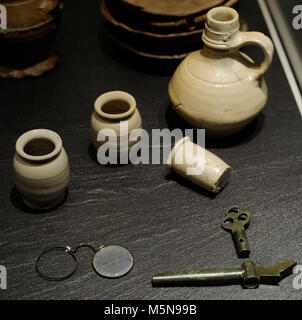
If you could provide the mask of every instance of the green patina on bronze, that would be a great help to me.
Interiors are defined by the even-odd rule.
[[[267,284],[276,285],[283,279],[291,274],[296,264],[296,262],[292,260],[284,260],[283,262],[271,267],[260,267],[251,261],[244,262],[240,268],[231,268],[233,269],[224,268],[206,269],[198,271],[192,271],[172,273],[154,275],[152,281],[154,286],[206,286],[221,285],[242,284],[243,287],[249,289],[257,289],[260,284]],[[250,253],[249,247],[245,230],[249,225],[251,219],[251,215],[237,206],[233,206],[228,209],[221,224],[224,229],[231,232],[240,258],[248,257]]]
[[[244,262],[240,268],[228,269],[208,269],[197,271],[192,271],[175,273],[161,274],[153,276],[153,286],[204,286],[219,285],[238,284],[242,284],[244,288],[251,289],[257,289],[260,284],[267,284],[276,285],[283,279],[291,274],[296,264],[296,262],[292,260],[286,260],[272,267],[258,267],[253,261]]]
[[[250,213],[243,210],[237,206],[233,206],[227,210],[224,218],[221,224],[223,228],[227,231],[232,233],[232,236],[235,243],[239,258],[245,258],[250,255],[250,251],[246,234],[245,230],[247,229],[250,223],[251,217]]]

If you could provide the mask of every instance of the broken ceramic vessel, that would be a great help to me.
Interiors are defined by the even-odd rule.
[[[185,137],[178,141],[172,150],[167,160],[166,165],[170,173],[172,171],[195,184],[215,194],[219,193],[228,183],[231,175],[232,168],[220,158],[202,147],[192,142],[190,137]]]
[[[274,48],[271,40],[263,34],[258,32],[240,32],[239,14],[233,8],[218,7],[208,11],[206,26],[203,36],[204,49],[191,53],[180,65],[177,69],[169,84],[169,94],[174,108],[180,116],[194,127],[206,129],[206,134],[214,136],[226,136],[231,135],[239,131],[256,117],[264,107],[268,98],[268,91],[263,76],[271,64],[273,58]],[[264,60],[261,64],[257,64],[248,56],[239,50],[246,45],[254,45],[260,47],[264,53]]]
[[[16,150],[13,161],[15,185],[22,197],[24,204],[33,209],[50,209],[61,203],[65,196],[70,177],[70,173],[68,157],[62,145],[62,141],[59,135],[52,131],[44,129],[37,129],[25,133],[16,141]]]
[[[111,91],[113,92],[108,92],[102,95],[95,101],[94,110],[91,119],[91,131],[92,143],[97,150],[105,143],[111,143],[118,155],[126,150],[127,154],[129,150],[137,141],[129,141],[129,135],[133,130],[142,128],[142,119],[136,105],[136,101],[132,95],[122,91]]]

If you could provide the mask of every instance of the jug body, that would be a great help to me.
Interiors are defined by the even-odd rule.
[[[207,135],[218,136],[228,136],[239,131],[256,117],[264,107],[268,98],[268,90],[263,76],[271,64],[274,51],[272,41],[260,32],[239,32],[239,16],[234,9],[219,7],[209,11],[207,20],[206,29],[203,35],[204,46],[202,50],[191,53],[178,67],[169,84],[169,94],[174,108],[181,117],[194,127],[206,129]],[[258,46],[263,50],[265,58],[263,62],[258,65],[249,57],[239,50],[243,47],[250,44]]]

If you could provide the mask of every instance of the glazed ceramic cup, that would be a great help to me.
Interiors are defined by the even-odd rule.
[[[69,181],[70,177],[69,162],[67,154],[62,145],[62,141],[59,135],[52,131],[44,129],[38,129],[27,132],[20,136],[16,143],[16,150],[13,161],[15,184],[22,197],[24,204],[33,209],[49,209],[55,207],[64,199]]]
[[[220,192],[228,183],[232,169],[228,164],[212,153],[191,141],[190,137],[185,137],[177,142],[171,152],[166,165],[171,174],[172,171],[195,184],[215,194]],[[203,170],[197,173],[192,174],[188,174],[188,169],[193,168],[196,164],[196,160],[204,161]],[[196,159],[197,154],[200,154],[200,158]],[[201,157],[202,154],[205,157]]]
[[[110,139],[117,149],[117,154],[119,154],[121,150],[128,149],[128,151],[135,142],[129,141],[129,135],[132,130],[142,128],[142,118],[136,106],[136,102],[133,96],[125,92],[119,91],[112,91],[102,95],[96,100],[93,113],[91,119],[91,128],[92,142],[96,150],[108,140],[98,141],[98,136],[101,131],[104,130],[104,136],[110,137]],[[121,130],[121,123],[127,126],[125,131]]]

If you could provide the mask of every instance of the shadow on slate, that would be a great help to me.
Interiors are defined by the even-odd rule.
[[[28,207],[24,204],[20,194],[16,187],[14,186],[11,191],[10,194],[10,200],[12,205],[23,212],[31,214],[45,214],[56,211],[60,206],[62,206],[68,197],[68,190],[67,188],[66,193],[63,200],[57,205],[53,208],[44,210],[30,208]]]
[[[230,137],[225,138],[221,138],[207,137],[206,135],[206,147],[214,149],[217,148],[230,148],[248,143],[257,137],[261,132],[264,127],[265,123],[265,115],[261,112],[260,115],[242,130],[236,134]],[[166,121],[170,130],[173,130],[178,128],[182,130],[184,135],[186,129],[190,128],[190,125],[185,122],[174,110],[170,103],[166,110],[166,116],[165,114]],[[196,140],[194,136],[194,141],[196,144]]]

